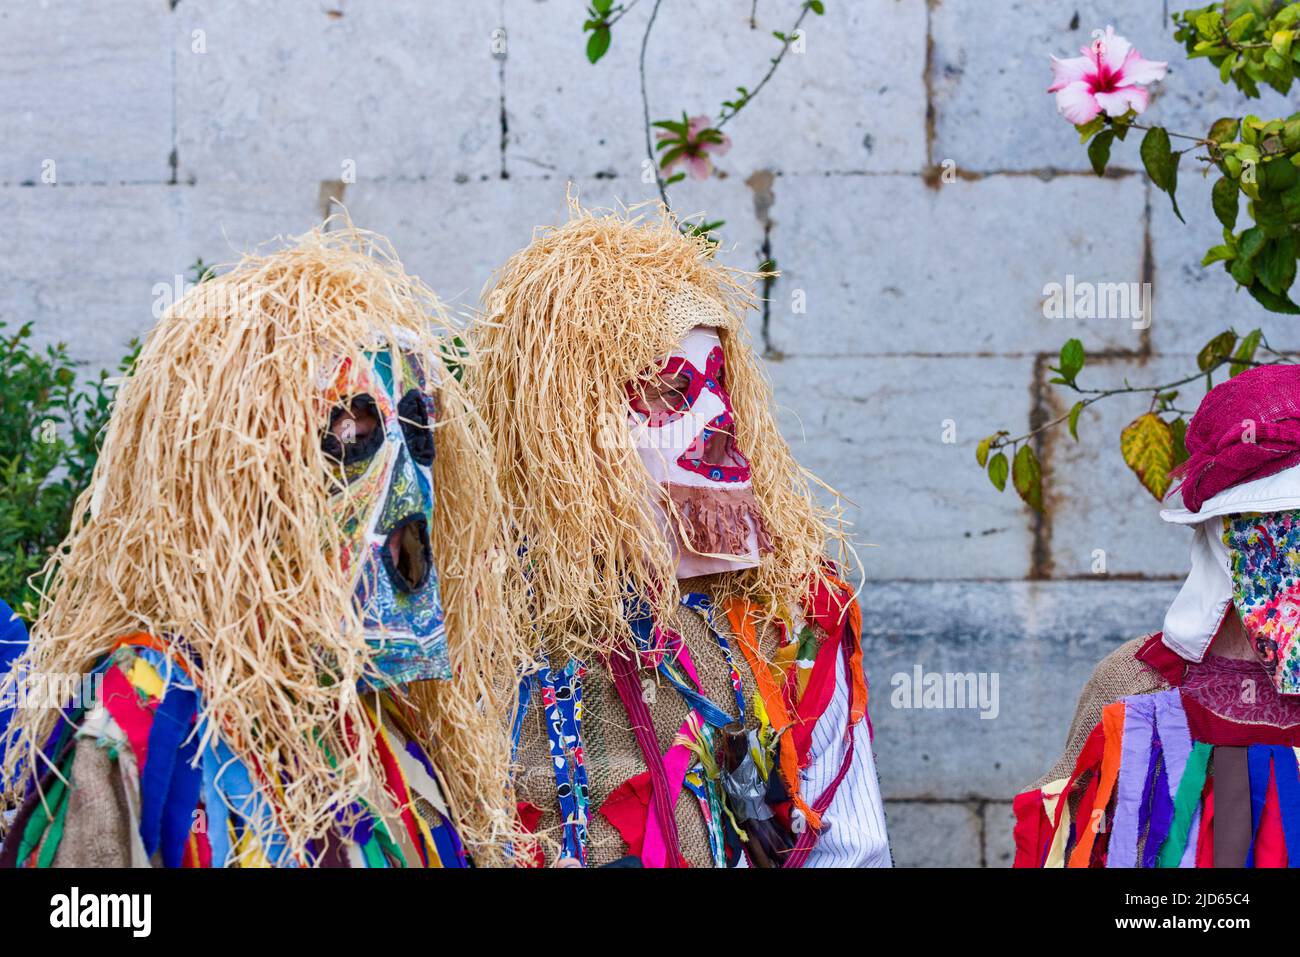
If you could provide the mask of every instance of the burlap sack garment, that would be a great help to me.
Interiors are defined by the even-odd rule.
[[[627,779],[648,770],[611,677],[600,662],[589,662],[583,685],[583,716],[582,737],[589,782],[589,832],[588,867],[610,863],[627,854],[623,839],[598,810],[607,797]],[[516,781],[518,798],[543,810],[538,831],[557,843],[561,835],[561,822],[542,708],[534,700],[524,718],[517,757]],[[707,697],[733,715],[735,704],[727,661],[701,615],[680,605],[671,624],[679,631],[699,673]],[[675,807],[681,854],[694,867],[713,867],[707,831],[697,797],[684,788]],[[668,749],[690,710],[677,690],[661,680],[653,701],[648,702],[661,753]],[[731,644],[733,661],[741,677],[749,727],[755,727],[752,704],[756,690],[754,678],[721,610],[715,608],[714,623]],[[777,629],[768,626],[759,633],[759,653],[769,661],[777,651]],[[547,865],[553,864],[553,844],[547,841]],[[683,592],[704,590],[683,582]],[[648,670],[642,675],[656,677]]]
[[[1101,714],[1104,707],[1127,696],[1165,691],[1170,687],[1160,675],[1137,658],[1137,653],[1152,636],[1148,635],[1126,642],[1108,655],[1097,665],[1080,695],[1070,727],[1064,752],[1049,772],[1026,790],[1038,789],[1048,783],[1070,776],[1089,736],[1101,720]]]

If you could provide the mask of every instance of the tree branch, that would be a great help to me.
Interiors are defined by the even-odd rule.
[[[773,76],[789,49],[794,36],[811,9],[808,3],[804,1],[801,11],[792,28],[785,35],[785,40],[780,52],[772,61],[769,69],[752,91],[748,93],[737,106],[721,116],[715,128],[720,129],[733,117],[752,101]]]
[[[639,0],[631,0],[624,6],[620,6],[614,15],[609,19],[605,21],[605,27],[611,27],[635,7]]]
[[[643,115],[647,155],[651,166],[662,202],[666,208],[671,208],[667,194],[663,177],[659,173],[659,168],[652,141],[652,128],[648,102],[645,63],[648,41],[658,13],[662,0],[655,0],[641,43],[639,62],[640,83],[643,106]]]
[[[1069,382],[1069,387],[1077,394],[1087,396],[1078,403],[1084,409],[1097,402],[1115,395],[1128,394],[1151,393],[1153,398],[1159,394],[1204,378],[1225,365],[1232,364],[1251,366],[1285,364],[1293,362],[1292,356],[1274,352],[1279,358],[1273,361],[1238,360],[1230,356],[1223,356],[1207,369],[1168,383],[1153,386],[1137,387],[1127,386],[1108,389],[1083,389]],[[1022,435],[1014,437],[1001,436],[990,443],[990,449],[999,449],[1009,446],[1017,446],[1059,425],[1070,417],[1071,410]],[[1264,344],[1266,351],[1273,352]]]

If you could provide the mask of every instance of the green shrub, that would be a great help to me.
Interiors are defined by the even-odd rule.
[[[31,322],[10,334],[5,323],[0,321],[0,491],[0,596],[30,621],[36,611],[37,593],[28,582],[67,534],[75,499],[90,481],[116,385],[107,371],[101,371],[97,380],[81,381],[63,343],[45,348],[43,354],[31,345]],[[133,340],[130,353],[119,365],[119,373],[128,373],[139,347]]]

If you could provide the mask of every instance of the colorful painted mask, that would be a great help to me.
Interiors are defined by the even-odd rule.
[[[1300,694],[1300,510],[1263,514],[1232,515],[1224,517],[1224,541],[1229,550],[1234,604],[1255,650],[1280,694]]]
[[[628,386],[633,441],[652,480],[665,494],[654,506],[678,557],[677,575],[682,578],[754,567],[772,546],[752,491],[749,461],[736,445],[734,412],[727,388],[724,354],[716,327],[695,326],[655,374]],[[671,504],[671,517],[660,502]]]
[[[433,478],[435,403],[434,360],[404,350],[396,355],[385,349],[367,353],[365,364],[344,360],[333,374],[325,395],[333,407],[321,444],[332,467],[333,508],[343,534],[342,563],[354,581],[355,599],[375,653],[373,663],[386,685],[450,676],[439,587],[430,545],[434,500]]]

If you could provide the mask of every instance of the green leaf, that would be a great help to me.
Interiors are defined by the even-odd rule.
[[[1212,190],[1212,202],[1214,213],[1222,225],[1229,230],[1235,229],[1239,205],[1239,188],[1236,182],[1226,177],[1221,177],[1215,184]]]
[[[1081,143],[1085,143],[1104,129],[1106,125],[1104,116],[1100,114],[1086,124],[1076,124],[1076,129],[1079,134]]]
[[[607,15],[611,10],[613,0],[593,0],[592,5],[593,9],[598,13],[602,15]]]
[[[992,440],[995,436],[988,436],[980,441],[976,450],[976,457],[978,464],[982,467],[986,467]]]
[[[1008,474],[1008,462],[1004,453],[998,451],[990,460],[988,466],[988,476],[993,485],[1000,491],[1005,490]]]
[[[1185,439],[1188,423],[1180,416],[1170,426],[1174,442],[1173,455],[1173,467],[1175,468],[1190,458],[1185,445]]]
[[[1237,42],[1241,42],[1246,35],[1247,31],[1254,21],[1255,17],[1254,13],[1248,11],[1234,19],[1228,26],[1227,34],[1230,39]]]
[[[1085,406],[1084,401],[1079,401],[1074,404],[1070,411],[1068,419],[1068,429],[1073,438],[1077,441],[1079,440],[1077,429],[1078,419]]]
[[[808,7],[816,14],[820,16],[824,15],[825,9],[822,0],[809,0]]]
[[[1216,245],[1207,251],[1201,262],[1202,266],[1208,266],[1216,262],[1233,260],[1236,255],[1236,251],[1232,246],[1226,245]]]
[[[1055,369],[1067,383],[1072,384],[1077,376],[1084,366],[1086,358],[1083,346],[1079,339],[1072,338],[1063,345],[1060,351],[1059,368]]]
[[[1172,182],[1173,155],[1168,134],[1162,127],[1152,127],[1144,137],[1139,151],[1145,168],[1153,183],[1162,190],[1167,190]]]
[[[1267,240],[1264,230],[1257,226],[1253,226],[1242,232],[1237,242],[1237,258],[1249,264],[1261,252]]]
[[[682,144],[678,144],[667,150],[660,159],[660,167],[665,169],[672,163],[686,152],[688,147]]]
[[[1249,367],[1248,363],[1253,360],[1262,337],[1262,331],[1257,328],[1248,333],[1241,341],[1233,356],[1233,361],[1229,367],[1229,378],[1234,377]]]
[[[1198,355],[1197,361],[1200,371],[1207,372],[1219,364],[1225,359],[1231,356],[1233,350],[1237,343],[1237,335],[1231,329],[1216,336],[1206,343]]]
[[[1041,480],[1041,467],[1032,446],[1024,444],[1017,452],[1013,461],[1012,470],[1013,485],[1023,501],[1038,513],[1043,511]]]
[[[681,137],[686,137],[689,132],[688,122],[679,122],[668,120],[663,121],[657,121],[651,124],[654,128],[661,128],[677,134]]]
[[[1162,127],[1152,127],[1144,137],[1139,151],[1145,168],[1153,183],[1169,195],[1176,215],[1183,220],[1176,201],[1177,171],[1181,155],[1172,151],[1168,134]]]
[[[611,40],[611,29],[607,26],[600,26],[594,30],[588,40],[586,54],[590,63],[595,64],[605,55],[609,48]]]
[[[1269,240],[1255,261],[1256,276],[1270,292],[1283,296],[1295,280],[1296,272],[1296,248],[1293,236],[1289,234],[1281,238]]]
[[[1162,500],[1171,483],[1169,472],[1173,469],[1174,441],[1171,426],[1154,413],[1146,413],[1131,423],[1121,432],[1121,451],[1124,461],[1137,476],[1142,484],[1158,501]]]
[[[1285,156],[1278,156],[1262,164],[1260,171],[1261,187],[1274,192],[1282,192],[1296,185],[1300,178],[1300,173]]]
[[[1095,136],[1089,144],[1087,152],[1094,172],[1098,176],[1104,176],[1107,164],[1109,160],[1112,146],[1115,136],[1114,131],[1106,130]]]
[[[1232,141],[1237,138],[1240,122],[1238,118],[1232,117],[1225,117],[1217,120],[1213,123],[1207,135],[1207,139],[1220,144]]]
[[[1300,308],[1286,296],[1273,293],[1260,283],[1256,282],[1247,286],[1248,291],[1254,299],[1270,311],[1283,314],[1300,314]]]

